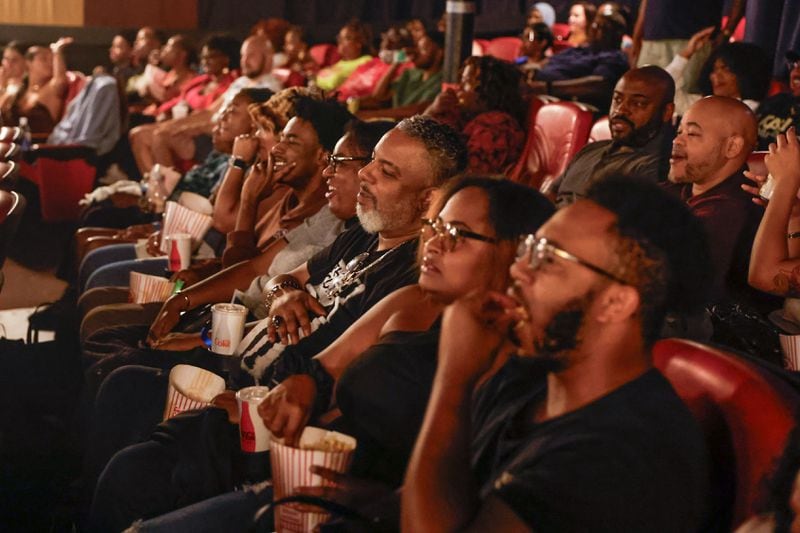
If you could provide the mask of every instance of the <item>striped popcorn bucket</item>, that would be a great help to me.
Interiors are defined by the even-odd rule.
[[[298,486],[328,486],[332,483],[310,472],[309,468],[313,465],[322,466],[343,473],[349,469],[357,441],[352,437],[339,433],[313,427],[306,427],[302,434],[298,448],[285,445],[279,440],[272,439],[270,455],[275,500],[291,495]],[[329,517],[328,513],[315,511],[310,507],[301,507],[295,504],[286,504],[275,509],[275,526],[278,533],[310,533],[320,524],[325,522]]]
[[[129,299],[131,303],[140,304],[155,302],[165,302],[173,292],[175,284],[168,279],[157,276],[150,275],[137,272],[131,272],[130,277],[129,288],[130,292]]]
[[[170,201],[166,203],[162,233],[163,236],[170,236],[175,234],[188,233],[192,236],[193,249],[197,247],[200,243],[212,224],[212,217],[204,214],[193,211],[178,204],[177,202]],[[166,255],[169,251],[169,244],[168,239],[162,238],[160,250]]]
[[[780,334],[779,338],[784,357],[784,367],[793,371],[800,371],[800,335],[790,335]]]
[[[185,411],[202,408],[210,404],[212,399],[225,390],[225,382],[223,378],[201,368],[188,365],[177,365],[170,371],[167,399],[163,418],[165,420]]]

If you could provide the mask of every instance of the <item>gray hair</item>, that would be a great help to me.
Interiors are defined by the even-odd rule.
[[[424,145],[434,171],[433,180],[435,186],[440,186],[449,178],[462,172],[467,166],[467,150],[465,144],[458,133],[451,127],[428,116],[417,115],[398,122],[396,129],[419,141]]]

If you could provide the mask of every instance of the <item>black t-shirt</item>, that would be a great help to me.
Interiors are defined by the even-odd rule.
[[[643,27],[643,39],[648,40],[681,39],[688,39],[699,30],[709,26],[718,25],[721,20],[724,0],[649,0],[647,6]]]
[[[312,319],[312,334],[293,345],[270,344],[266,339],[266,321],[262,321],[243,342],[242,356],[242,368],[264,383],[271,381],[274,368],[269,367],[284,358],[298,358],[309,360],[324,349],[370,308],[390,293],[404,286],[415,283],[418,275],[415,262],[418,239],[413,239],[387,251],[376,251],[378,236],[364,231],[361,226],[357,225],[340,234],[334,242],[309,260],[307,266],[310,276],[305,289],[327,309],[326,317]],[[337,279],[342,290],[336,293]],[[349,276],[351,283],[346,283]]]
[[[498,497],[535,531],[690,532],[699,530],[705,520],[708,474],[703,434],[695,420],[664,377],[655,368],[580,409],[556,418],[522,428],[520,413],[546,396],[546,378],[540,373],[534,374],[513,358],[495,377],[476,393],[473,404],[472,465],[484,500],[489,494]]]
[[[775,142],[777,134],[785,132],[792,125],[800,129],[800,100],[789,93],[779,93],[762,101],[756,113],[758,118],[758,150],[767,150],[770,143]]]
[[[342,415],[340,422],[342,431],[357,438],[359,444],[354,457],[352,472],[357,475],[379,480],[394,486],[401,484],[415,442],[421,427],[436,371],[440,324],[438,320],[428,331],[394,331],[383,336],[345,369],[336,384],[336,400]]]

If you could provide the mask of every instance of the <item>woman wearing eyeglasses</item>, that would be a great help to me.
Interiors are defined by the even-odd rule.
[[[508,267],[514,258],[520,236],[534,232],[554,212],[551,203],[533,189],[502,179],[483,177],[464,177],[450,184],[444,191],[430,219],[424,219],[419,254],[420,273],[418,284],[400,290],[385,298],[310,363],[281,357],[273,372],[273,382],[281,381],[259,408],[266,425],[277,436],[293,441],[312,417],[337,406],[343,414],[335,426],[358,438],[359,448],[354,473],[394,484],[399,484],[421,422],[435,370],[440,315],[446,305],[470,293],[490,289],[499,290],[508,285]]]

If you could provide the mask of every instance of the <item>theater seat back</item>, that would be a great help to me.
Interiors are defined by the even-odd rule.
[[[329,43],[324,43],[320,44],[314,45],[308,50],[311,56],[320,68],[323,68],[331,65],[335,63],[339,60],[339,54],[336,45]]]
[[[527,140],[520,159],[508,174],[511,179],[531,186],[547,192],[555,179],[561,174],[577,152],[586,144],[592,123],[592,112],[572,102],[559,101],[545,104],[539,108],[528,131]]]
[[[512,62],[520,55],[520,51],[522,44],[521,40],[517,37],[498,37],[491,40],[485,52],[485,55],[490,55],[506,61]]]
[[[16,232],[26,205],[24,197],[18,193],[13,191],[0,190],[0,268],[2,268],[9,251],[12,240]]]
[[[594,123],[590,131],[588,142],[595,142],[603,140],[610,140],[611,136],[609,120],[609,116],[603,116]]]
[[[769,152],[767,151],[753,151],[748,157],[747,164],[750,171],[756,174],[761,176],[765,176],[768,174],[764,158]]]
[[[711,500],[722,514],[717,513],[717,519],[726,520],[727,530],[733,530],[756,511],[755,505],[762,496],[763,482],[770,474],[785,445],[789,433],[794,426],[799,396],[786,385],[748,361],[729,353],[686,340],[666,339],[656,343],[653,352],[654,365],[663,373],[700,423],[706,436],[712,468],[712,482],[715,492]]]

